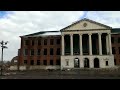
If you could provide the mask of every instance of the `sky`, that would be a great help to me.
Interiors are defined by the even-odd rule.
[[[76,21],[80,20],[84,18],[87,18],[98,22],[109,26],[115,28],[120,28],[120,11],[0,11],[0,43],[2,40],[10,42],[6,45],[9,48],[5,49],[4,50],[4,58],[3,56],[4,61],[8,61],[12,60],[12,58],[18,54],[18,50],[20,47],[20,37],[18,36],[21,36],[37,32],[44,31],[58,31],[63,28],[71,24]],[[1,59],[1,49],[0,51],[0,61]]]

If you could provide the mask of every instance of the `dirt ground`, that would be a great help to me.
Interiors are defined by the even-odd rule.
[[[54,70],[50,71],[52,70],[32,70],[28,71],[9,71],[2,73],[5,75],[1,76],[0,75],[0,79],[120,79],[120,70],[65,70],[67,71]]]

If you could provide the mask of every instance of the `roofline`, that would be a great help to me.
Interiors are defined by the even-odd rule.
[[[40,33],[52,32],[61,32],[59,31],[40,31],[42,32],[38,32],[25,35],[21,36],[18,37],[22,37],[31,35],[35,34]]]
[[[120,29],[120,28],[111,28],[114,29]]]
[[[113,28],[111,27],[106,25],[92,20],[85,18],[84,19],[76,21],[77,22],[73,23],[62,29],[59,31],[63,31],[65,29],[78,23],[85,20],[95,23],[108,28],[111,29]]]

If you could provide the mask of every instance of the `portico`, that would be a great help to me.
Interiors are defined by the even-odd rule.
[[[111,39],[111,31],[109,27],[104,27],[106,26],[97,23],[97,24],[94,22],[86,19],[84,20],[79,22],[75,24],[68,27],[61,31],[62,37],[62,47],[61,64],[61,69],[64,68],[75,68],[76,64],[75,64],[74,60],[76,60],[76,63],[79,64],[79,68],[96,68],[98,65],[98,68],[104,68],[113,67],[114,65],[114,58],[112,54]],[[106,60],[109,64],[107,67],[106,64]],[[68,64],[66,66],[66,60]],[[86,25],[86,26],[84,25],[85,23]]]

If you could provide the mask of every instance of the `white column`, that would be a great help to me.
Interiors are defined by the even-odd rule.
[[[92,55],[92,43],[91,36],[92,34],[91,33],[87,35],[89,35],[89,54]]]
[[[64,35],[62,35],[62,55],[64,55]]]
[[[112,55],[112,50],[111,39],[111,33],[108,33],[109,43],[109,47],[110,55]]]
[[[102,55],[102,46],[101,37],[102,33],[98,33],[99,39],[99,55]]]
[[[82,34],[79,34],[79,38],[80,36],[79,41],[80,39],[79,43],[80,41],[80,55],[83,55],[82,43]]]
[[[73,55],[73,34],[70,34],[70,38],[71,46],[71,55]]]
[[[107,56],[109,53],[109,46],[108,35],[106,35],[106,44]]]

